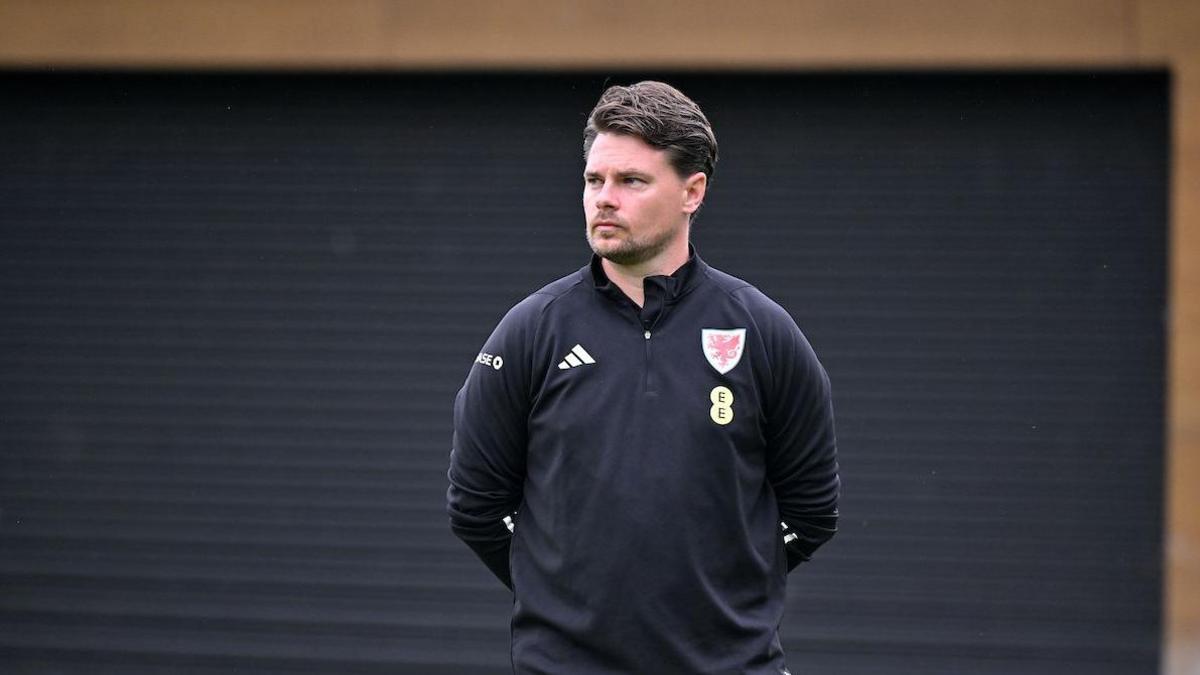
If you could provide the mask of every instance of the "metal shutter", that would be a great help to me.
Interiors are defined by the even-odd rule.
[[[581,124],[607,79],[588,75],[269,75],[0,73],[0,648],[4,673],[507,673],[509,597],[447,529],[443,501],[452,398],[482,341],[509,305],[587,260],[579,205]],[[1152,72],[901,75],[730,74],[665,76],[704,106],[721,142],[721,164],[693,238],[707,262],[754,283],[791,310],[821,355],[834,383],[844,481],[841,534],[791,578],[783,635],[793,673],[1089,673],[1156,673],[1160,644],[1168,77]]]

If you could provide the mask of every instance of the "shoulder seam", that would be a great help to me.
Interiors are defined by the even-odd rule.
[[[556,293],[549,290],[545,287],[534,292],[530,296],[544,295],[552,298],[543,307],[538,317],[540,321],[540,314],[544,312],[547,307],[555,301],[565,296],[574,290],[582,284],[582,278],[579,278],[562,290]]]
[[[740,279],[742,285],[731,288],[725,288],[719,283],[713,277],[707,269],[705,275],[707,279],[721,290],[733,298],[736,292],[749,288],[753,290],[754,286],[748,282]],[[745,306],[745,303],[739,299],[739,303]]]

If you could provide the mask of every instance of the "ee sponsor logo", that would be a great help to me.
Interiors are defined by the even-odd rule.
[[[726,425],[732,422],[734,415],[732,407],[734,400],[733,392],[728,387],[722,386],[715,386],[710,393],[710,400],[712,404],[710,411],[710,416],[713,421],[720,425]]]

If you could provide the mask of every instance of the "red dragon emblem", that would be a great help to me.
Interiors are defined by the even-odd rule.
[[[723,374],[735,367],[740,360],[743,351],[745,332],[745,328],[739,329],[720,330],[716,329],[702,329],[702,345],[706,357],[709,362],[719,373]]]

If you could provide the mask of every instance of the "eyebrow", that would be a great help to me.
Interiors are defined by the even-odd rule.
[[[616,171],[616,177],[621,178],[630,177],[649,178],[650,174],[643,171],[630,169]],[[594,177],[599,177],[602,173],[595,171],[585,171],[584,176],[585,178]]]

